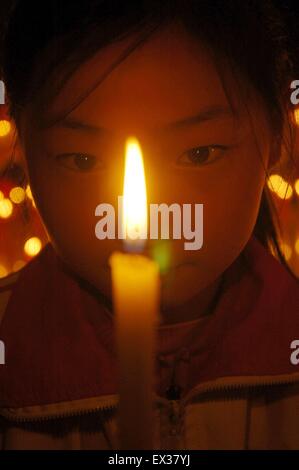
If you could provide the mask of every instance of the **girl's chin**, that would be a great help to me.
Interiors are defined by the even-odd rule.
[[[169,272],[161,276],[162,294],[162,306],[167,307],[172,307],[181,305],[187,302],[200,293],[204,287],[199,281],[200,277],[199,269],[195,266],[186,264],[177,266],[170,269]]]

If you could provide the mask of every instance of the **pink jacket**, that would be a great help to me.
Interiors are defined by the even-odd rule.
[[[155,449],[299,449],[299,366],[291,362],[291,343],[299,337],[299,285],[255,239],[251,239],[241,255],[226,272],[223,294],[213,314],[206,318],[170,327],[160,327],[158,331],[156,388],[154,392],[156,415]],[[67,272],[49,244],[40,255],[22,270],[12,288],[0,328],[0,339],[5,343],[6,363],[0,367],[0,449],[118,449],[118,443],[116,419],[118,398],[117,391],[117,364],[114,345],[113,318],[98,298],[81,286],[77,279]],[[176,382],[182,387],[182,397],[170,400],[165,395],[169,384],[177,351]]]

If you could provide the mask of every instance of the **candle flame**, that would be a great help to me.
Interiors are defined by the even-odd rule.
[[[146,186],[143,161],[141,148],[137,139],[133,137],[129,137],[126,142],[125,161],[124,194],[123,192],[123,217],[122,221],[123,225],[123,232],[126,240],[130,247],[134,246],[138,248],[142,247],[147,236],[147,203]],[[133,244],[128,240],[134,240]]]

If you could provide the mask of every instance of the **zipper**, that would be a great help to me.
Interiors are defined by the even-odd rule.
[[[225,384],[213,384],[205,383],[197,385],[187,393],[185,397],[179,400],[174,399],[170,400],[157,396],[160,402],[169,406],[170,406],[169,413],[170,432],[171,436],[177,436],[180,434],[183,421],[184,412],[187,405],[195,396],[199,397],[208,394],[218,392],[222,392],[227,395],[232,395],[232,393],[247,389],[250,390],[256,388],[264,388],[283,385],[290,385],[298,383],[299,385],[299,374],[295,373],[293,377],[287,376],[278,376],[277,378],[269,379],[268,378],[263,381],[259,380],[255,377],[254,378],[248,377],[244,377],[244,381],[237,383],[233,382]]]
[[[24,414],[15,414],[12,408],[0,408],[0,416],[2,416],[8,420],[17,423],[41,422],[53,420],[58,419],[68,418],[87,415],[93,413],[101,411],[107,412],[112,411],[117,409],[117,401],[118,403],[117,395],[113,395],[111,398],[106,400],[105,403],[94,406],[84,407],[81,408],[79,407],[74,410],[67,410],[59,412],[50,412],[47,414],[38,414],[31,416],[27,416]],[[27,407],[28,408],[36,408],[34,407],[42,408],[44,405],[35,405],[37,406]]]
[[[246,377],[242,380],[241,376],[241,383],[229,382],[229,380],[227,384],[212,384],[206,383],[200,384],[196,386],[191,390],[188,393],[181,401],[182,407],[185,407],[188,402],[197,395],[203,395],[208,393],[221,392],[230,392],[234,390],[242,390],[256,388],[265,388],[275,386],[299,384],[299,373],[294,373],[291,377],[290,374],[277,376],[277,378],[266,378],[263,380],[257,380],[257,377]]]
[[[170,420],[177,427],[181,420],[184,411],[189,401],[196,396],[198,397],[210,393],[221,392],[228,394],[242,390],[257,388],[263,388],[275,386],[286,385],[299,384],[299,374],[297,373],[292,376],[280,376],[276,379],[266,379],[262,381],[256,378],[244,377],[244,381],[240,383],[231,382],[226,384],[210,383],[199,384],[189,391],[185,397],[180,399],[170,399],[154,394],[154,399],[156,403],[168,407]],[[104,403],[93,407],[85,407],[72,410],[33,416],[15,415],[12,408],[0,408],[0,415],[9,420],[18,423],[41,422],[56,419],[73,417],[85,415],[101,411],[107,412],[116,410],[118,406],[118,396],[114,395]],[[36,406],[42,407],[41,404]]]

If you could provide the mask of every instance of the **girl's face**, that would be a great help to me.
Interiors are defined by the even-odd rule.
[[[123,249],[121,240],[98,240],[95,235],[95,225],[99,219],[95,215],[95,207],[101,203],[111,203],[117,209],[117,197],[123,193],[124,144],[127,137],[133,135],[139,139],[143,151],[149,203],[184,204],[203,204],[204,224],[203,247],[197,251],[184,251],[184,240],[150,241],[145,248],[146,253],[168,260],[167,269],[162,277],[162,299],[165,306],[179,305],[213,284],[240,253],[252,233],[258,212],[270,150],[270,136],[262,106],[247,86],[245,104],[237,100],[232,79],[230,83],[236,108],[233,114],[214,62],[207,49],[177,24],[173,24],[149,37],[148,41],[134,51],[74,110],[66,118],[50,128],[42,130],[31,124],[30,109],[24,112],[21,126],[22,144],[26,158],[30,182],[36,203],[50,238],[60,255],[77,273],[106,294],[110,295],[110,274],[108,260],[113,251]],[[53,102],[47,112],[51,116],[69,108],[81,93],[88,89],[134,39],[130,39],[106,47],[80,67]]]

